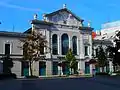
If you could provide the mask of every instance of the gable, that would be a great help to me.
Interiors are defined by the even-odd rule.
[[[62,9],[57,11],[46,15],[48,21],[59,24],[63,24],[76,26],[80,26],[82,24],[83,20],[78,17],[70,11],[67,9]]]

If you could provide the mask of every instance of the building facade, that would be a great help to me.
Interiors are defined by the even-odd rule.
[[[116,37],[116,32],[117,34],[120,30],[120,21],[116,21],[114,22],[110,22],[103,24],[102,23],[101,30],[96,30],[95,36],[93,42],[93,52],[96,57],[97,53],[97,48],[102,45],[102,46],[104,49],[105,51],[108,47],[109,46],[115,46],[115,42],[114,41]],[[113,62],[112,64],[113,60],[111,58],[107,57],[108,65],[110,73],[111,72],[113,72]]]
[[[17,33],[11,32],[13,33],[7,32],[0,32],[1,33],[0,38],[0,53],[1,57],[5,55],[5,51],[9,50],[9,52],[14,61],[14,67],[12,68],[12,72],[17,74],[18,77],[29,75],[29,67],[28,62],[26,62],[22,60],[23,50],[19,50],[21,49],[17,47],[21,45],[22,45],[19,40],[21,39],[19,38],[25,38],[25,35],[33,30],[35,30],[42,33],[45,36],[48,43],[47,46],[53,49],[49,50],[44,48],[44,52],[48,51],[47,52],[49,53],[44,54],[44,59],[34,62],[33,66],[33,74],[37,76],[42,76],[57,75],[61,74],[64,75],[66,74],[68,70],[66,66],[61,67],[60,68],[59,63],[64,63],[64,58],[69,48],[70,49],[71,48],[78,62],[78,71],[82,71],[84,75],[85,74],[90,74],[92,73],[92,69],[89,64],[87,64],[92,57],[92,32],[93,28],[91,28],[89,23],[88,22],[88,26],[84,26],[83,22],[85,21],[83,20],[77,16],[68,9],[67,9],[65,5],[64,6],[62,9],[56,11],[49,14],[44,14],[43,16],[43,20],[38,20],[37,15],[34,15],[34,20],[31,21],[31,28],[26,31],[23,33]]]
[[[99,30],[96,30],[96,34],[99,34],[100,37],[95,37],[98,39],[103,39],[101,38],[112,40],[115,38],[116,32],[117,34],[120,30],[120,21],[119,20],[117,21],[105,23],[101,25],[101,30],[97,31]]]

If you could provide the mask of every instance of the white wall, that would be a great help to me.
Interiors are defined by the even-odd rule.
[[[5,43],[9,43],[11,47],[10,54],[22,55],[23,51],[22,53],[22,49],[21,51],[20,48],[17,48],[21,45],[22,45],[20,42],[20,38],[6,37],[0,37],[0,54],[4,54],[5,52]]]

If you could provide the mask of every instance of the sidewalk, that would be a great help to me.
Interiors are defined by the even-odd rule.
[[[67,79],[80,78],[88,78],[93,76],[89,74],[85,74],[87,75],[68,75],[70,76],[62,75],[61,76],[57,75],[45,76],[39,76],[39,78],[35,78],[36,79]],[[29,79],[25,78],[21,77],[23,78],[18,78],[18,80],[20,79],[24,79],[22,80],[26,79],[28,80]],[[32,78],[31,77],[31,79],[32,79]],[[33,78],[33,79],[34,79],[34,78]]]

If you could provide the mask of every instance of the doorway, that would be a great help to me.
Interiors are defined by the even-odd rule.
[[[29,76],[29,62],[25,61],[22,61],[22,76]]]
[[[46,74],[46,62],[40,61],[39,62],[39,76],[45,76]]]

